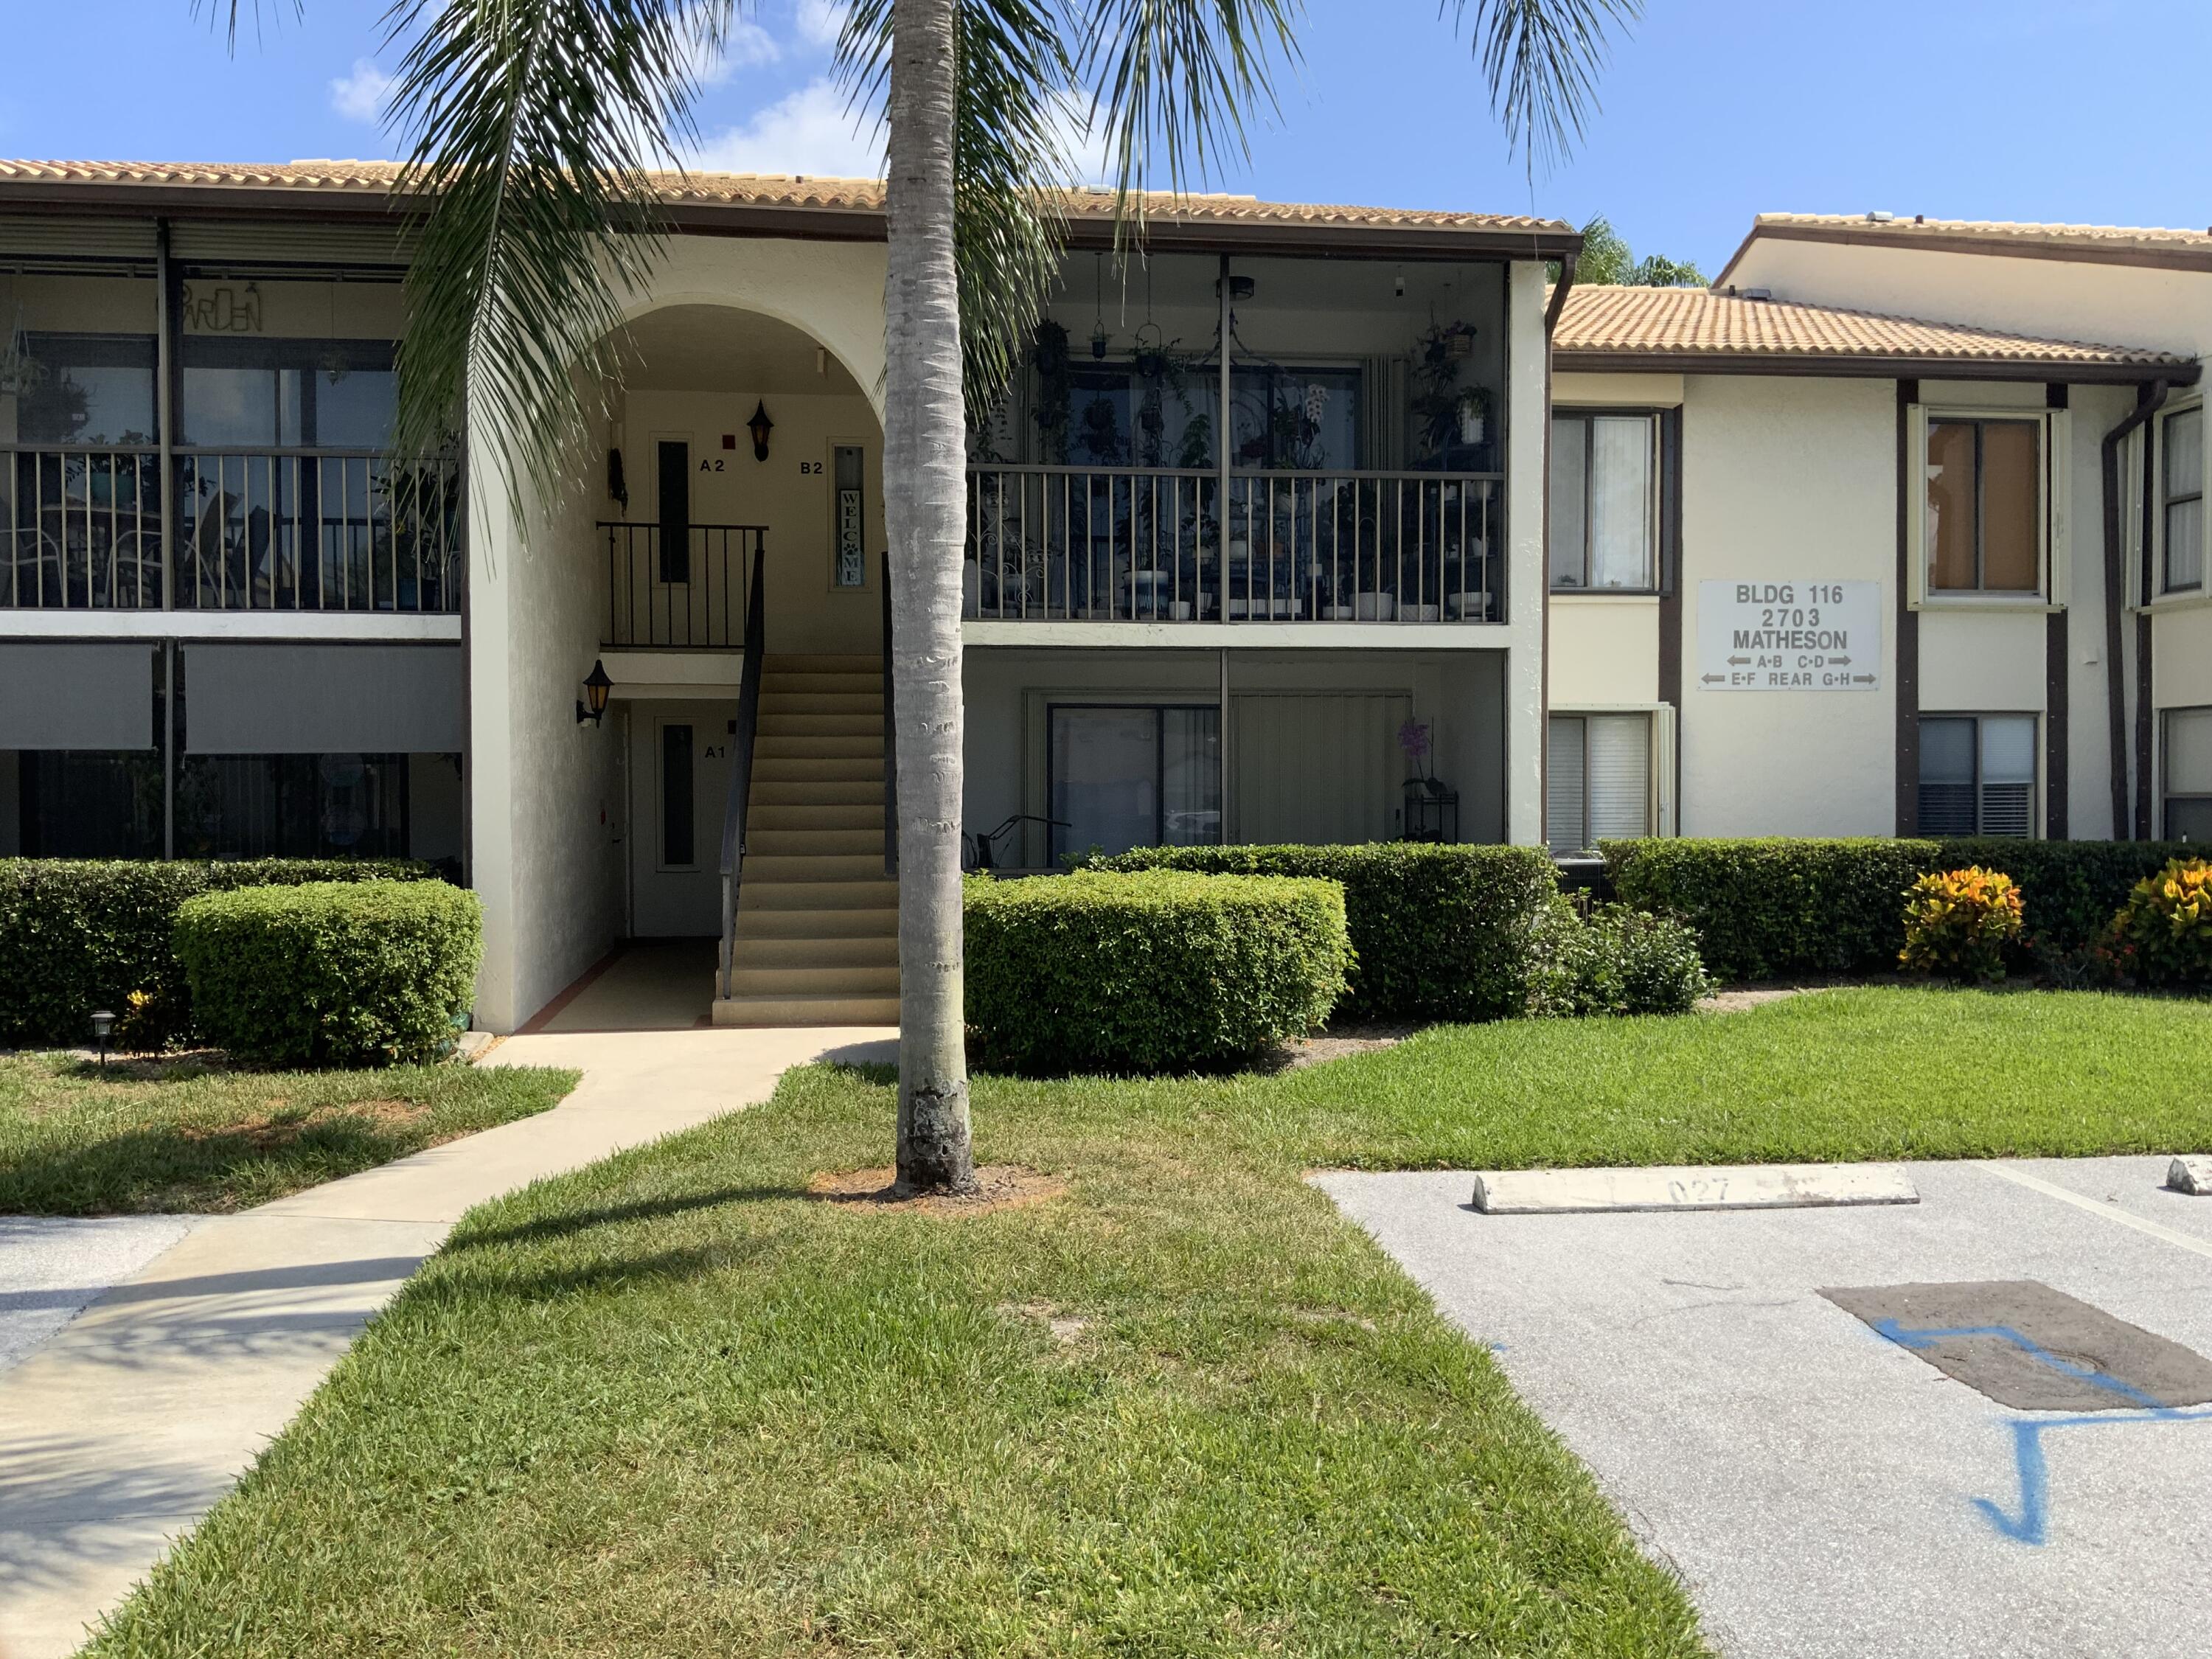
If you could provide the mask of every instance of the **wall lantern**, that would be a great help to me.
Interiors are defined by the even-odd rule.
[[[746,425],[751,436],[757,461],[766,461],[769,452],[769,437],[774,423],[766,411],[763,401],[757,401],[757,410]]]
[[[592,669],[581,684],[586,696],[575,704],[575,714],[578,724],[590,723],[596,726],[600,723],[607,705],[611,683],[600,661],[595,660]]]
[[[100,1069],[105,1071],[108,1044],[116,1018],[111,1011],[99,1010],[90,1015],[91,1030],[98,1047]]]

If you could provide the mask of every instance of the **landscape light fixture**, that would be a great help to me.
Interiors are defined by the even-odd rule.
[[[592,669],[582,683],[585,697],[575,704],[576,720],[580,724],[589,723],[596,726],[600,723],[605,714],[612,683],[604,669],[603,662],[595,660]]]
[[[90,1017],[91,1030],[98,1048],[100,1070],[105,1071],[108,1044],[116,1018],[112,1012],[105,1009],[94,1012]]]
[[[757,461],[766,462],[769,453],[769,438],[774,424],[765,409],[764,400],[757,400],[757,410],[747,423],[747,428],[751,436]]]

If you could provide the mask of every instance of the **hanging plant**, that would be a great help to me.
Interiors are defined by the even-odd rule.
[[[1065,465],[1068,459],[1068,430],[1072,396],[1072,380],[1068,332],[1063,325],[1048,318],[1036,325],[1030,357],[1037,379],[1037,398],[1032,416],[1039,430],[1042,453],[1047,464]]]

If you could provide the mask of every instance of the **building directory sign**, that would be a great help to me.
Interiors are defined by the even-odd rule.
[[[1866,691],[1879,689],[1881,662],[1882,582],[1872,580],[1706,580],[1698,582],[1698,687],[1714,691],[1793,690]]]

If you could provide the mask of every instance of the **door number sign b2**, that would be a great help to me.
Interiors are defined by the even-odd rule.
[[[1882,582],[1873,580],[1707,580],[1698,583],[1698,689],[1711,691],[1870,691],[1879,688],[1881,668]]]

